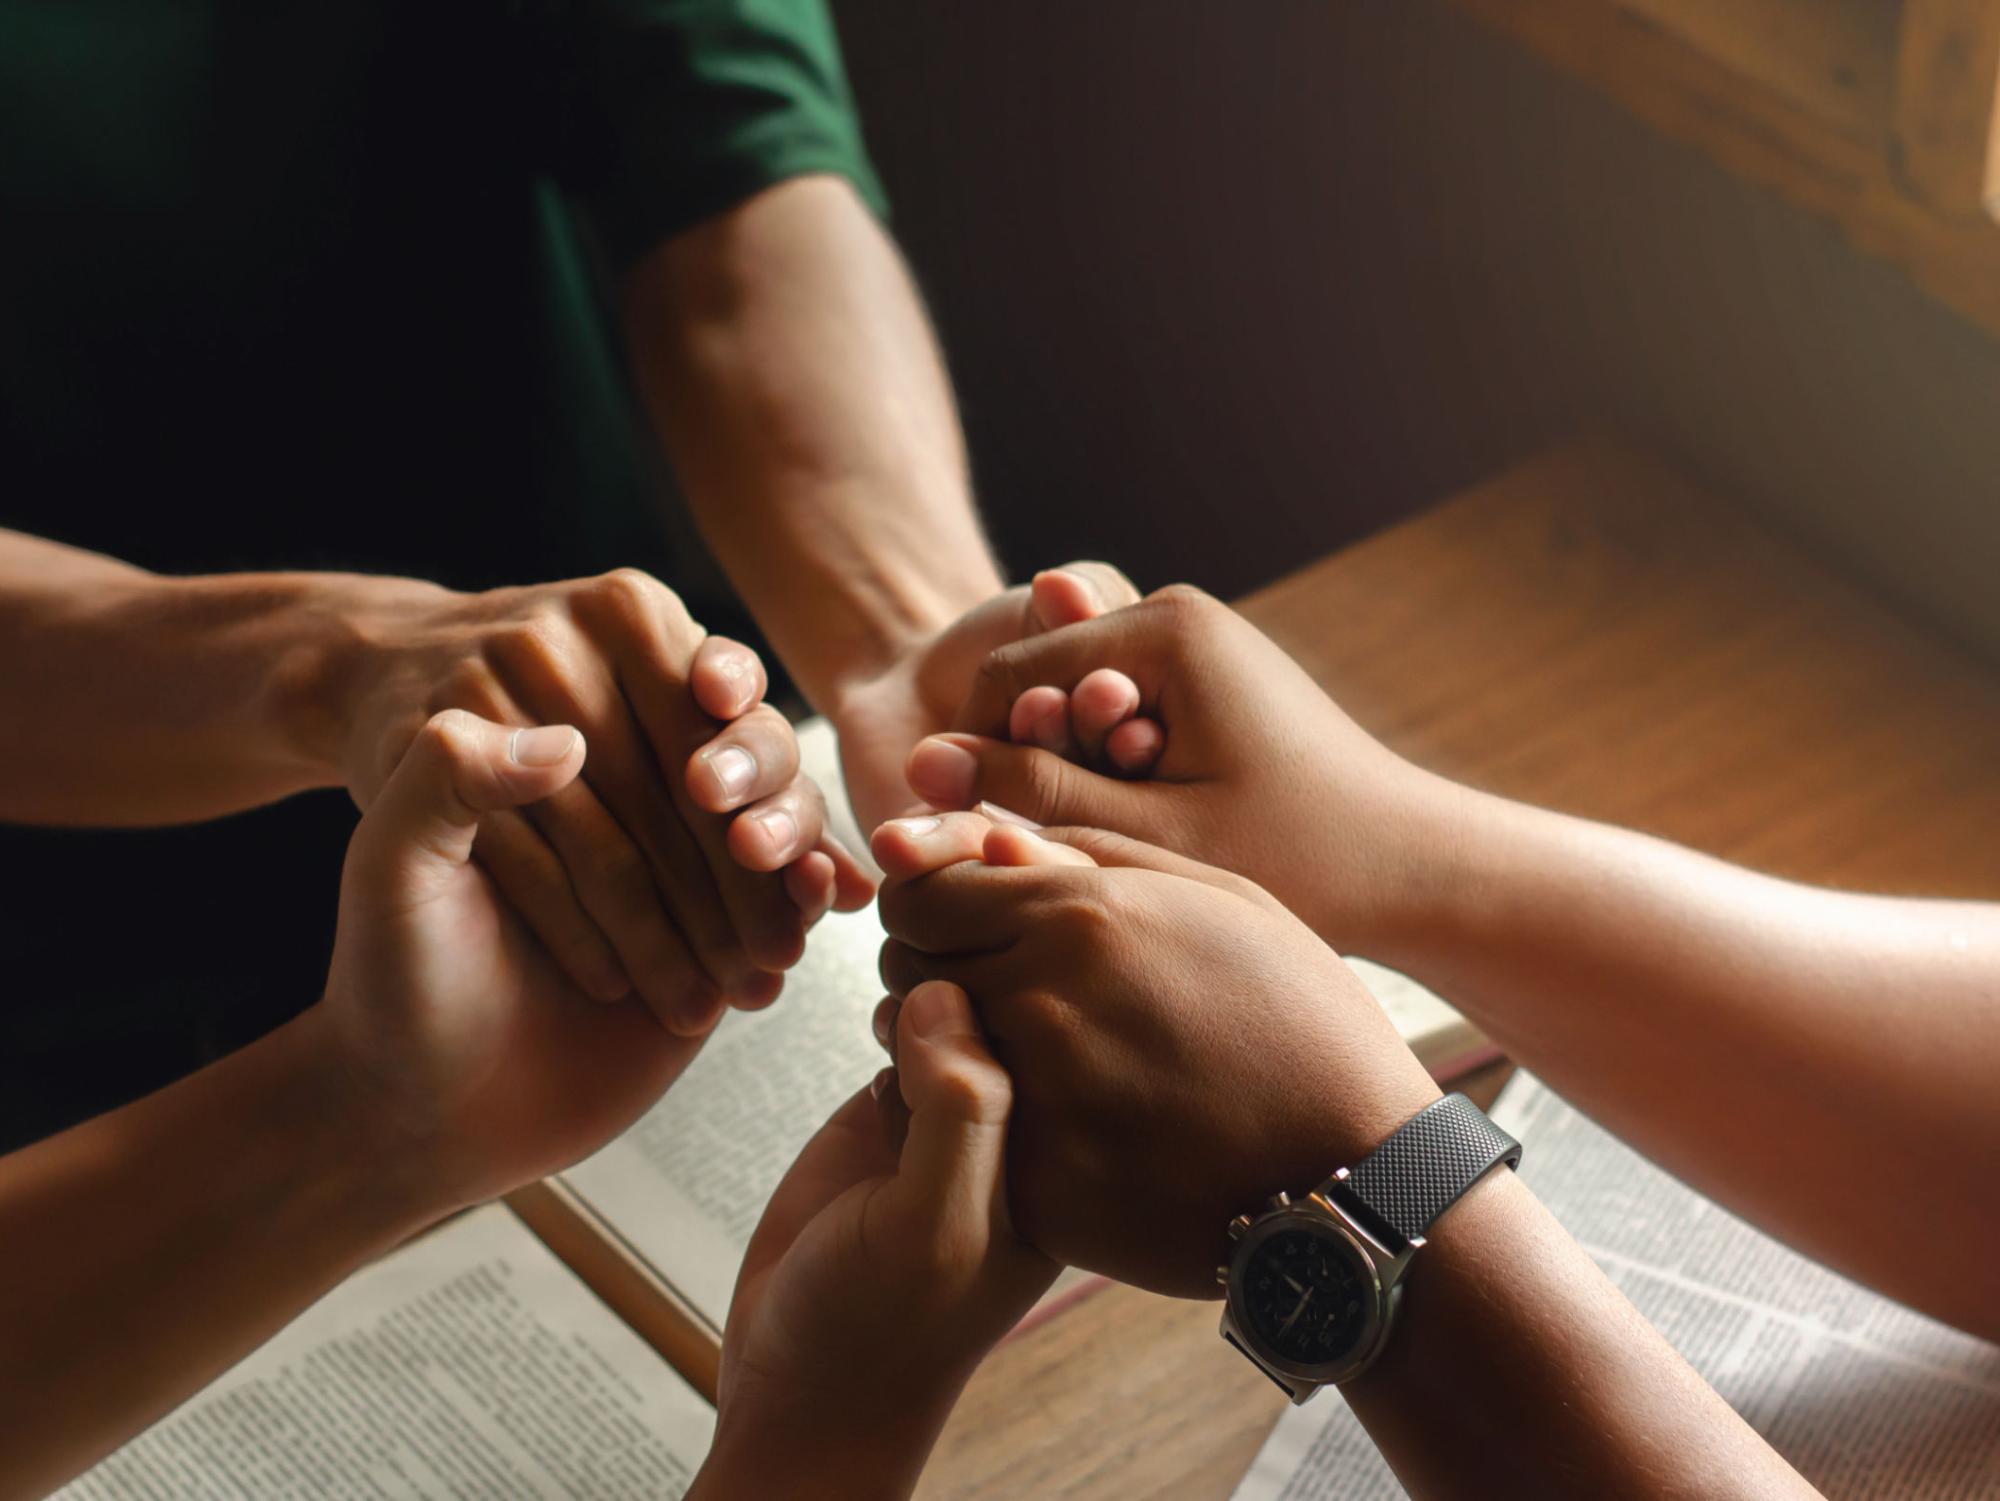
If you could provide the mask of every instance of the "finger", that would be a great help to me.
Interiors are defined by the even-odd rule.
[[[889,881],[909,880],[960,860],[978,859],[990,823],[983,817],[969,811],[891,819],[878,827],[871,838],[871,853]]]
[[[1165,750],[1165,731],[1156,721],[1143,717],[1134,717],[1118,725],[1107,735],[1104,746],[1104,757],[1123,775],[1136,778],[1148,775],[1158,763]]]
[[[833,862],[835,877],[834,909],[841,912],[856,912],[869,905],[876,898],[877,884],[875,876],[842,842],[830,833],[822,835],[820,848]]]
[[[1093,866],[1097,863],[1085,850],[1042,838],[1037,832],[1014,825],[996,825],[987,835],[982,853],[983,858],[988,865],[1008,867],[1044,866]]]
[[[1007,949],[1027,933],[1049,903],[1061,897],[1060,884],[1070,873],[1045,866],[1021,867],[989,865],[977,858],[945,866],[916,880],[887,882],[880,897],[880,917],[888,935],[930,954],[998,953]]]
[[[784,884],[806,927],[811,928],[833,905],[836,892],[836,873],[832,859],[821,850],[813,850],[795,861],[783,871]]]
[[[1197,882],[1233,894],[1278,912],[1288,910],[1259,885],[1234,873],[1102,828],[1055,827],[1041,831],[1040,837],[1049,843],[1063,845],[1088,857],[1091,863],[1108,868],[1136,868],[1156,871]]]
[[[767,971],[756,954],[797,955],[802,928],[797,910],[776,873],[746,872],[729,853],[727,820],[696,805],[681,769],[700,748],[715,738],[715,725],[693,701],[687,675],[703,635],[675,593],[635,570],[618,570],[581,588],[572,609],[611,664],[610,699],[600,709],[621,731],[620,775],[606,789],[606,800],[653,863],[655,884],[698,962],[720,993],[732,1000],[754,1001],[771,993]]]
[[[1032,616],[1037,629],[1048,630],[1084,621],[1138,602],[1140,593],[1123,572],[1110,564],[1093,561],[1080,561],[1036,574],[1031,584]]]
[[[800,777],[785,788],[739,813],[730,824],[727,837],[733,859],[746,870],[764,872],[780,870],[801,856],[818,848],[824,835],[825,811],[822,795],[811,780]]]
[[[657,868],[587,784],[578,781],[533,814],[533,824],[559,858],[581,903],[610,941],[627,975],[662,1025],[678,1036],[699,1037],[711,1030],[724,1010],[724,997],[664,900],[656,882]]]
[[[585,909],[562,862],[537,829],[517,811],[501,811],[486,815],[481,821],[475,844],[475,857],[507,901],[553,959],[587,995],[613,1004],[632,994],[635,987],[608,937]]]
[[[1224,605],[1188,585],[1158,591],[1135,604],[994,648],[982,659],[969,694],[953,720],[953,729],[991,736],[1003,734],[1014,702],[1029,687],[1048,685],[1070,690],[1094,669],[1114,666],[1139,686],[1143,704],[1154,705],[1191,642],[1212,633],[1216,619],[1229,613]]]
[[[414,738],[356,831],[351,861],[360,875],[384,888],[423,893],[467,862],[482,814],[523,805],[548,796],[573,782],[584,764],[582,735],[569,724],[517,730],[454,708],[434,715]]]
[[[885,1146],[899,1158],[907,1141],[911,1113],[902,1094],[897,1070],[892,1065],[878,1072],[870,1087],[874,1096]]]
[[[895,1037],[897,1021],[902,1002],[898,996],[888,993],[878,1004],[871,1017],[871,1030],[877,1042],[889,1057],[893,1066],[895,1054]]]
[[[1031,744],[1059,755],[1069,755],[1072,750],[1070,697],[1062,689],[1043,685],[1027,689],[1017,698],[1009,715],[1008,738],[1016,744]]]
[[[1085,756],[1094,761],[1101,757],[1106,738],[1114,729],[1137,714],[1141,703],[1139,687],[1129,676],[1113,668],[1099,668],[1086,675],[1070,694],[1070,727]]]
[[[898,1020],[896,1075],[910,1117],[896,1177],[888,1190],[907,1202],[922,1206],[937,1235],[966,1249],[985,1247],[1001,1195],[1005,1134],[1012,1097],[1011,1080],[989,1050],[966,992],[953,984],[935,982],[919,986],[906,1000]]]
[[[1040,749],[962,733],[926,737],[912,751],[906,767],[907,780],[919,797],[942,809],[964,809],[982,801],[992,802],[1035,823],[1098,826],[1143,826],[1146,820],[1144,799],[1155,789],[1141,789]]]
[[[726,813],[777,792],[793,782],[798,773],[799,753],[792,725],[777,711],[766,704],[742,715],[690,756],[683,771],[688,794],[697,807],[712,814]]]
[[[698,705],[715,720],[731,721],[762,702],[768,687],[767,673],[756,651],[727,637],[708,635],[697,649],[689,671],[689,686]]]

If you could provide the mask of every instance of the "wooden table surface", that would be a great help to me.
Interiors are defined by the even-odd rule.
[[[1913,625],[1662,467],[1605,442],[1589,442],[1548,455],[1287,578],[1243,602],[1243,611],[1298,658],[1357,720],[1403,754],[1442,773],[1520,798],[1645,829],[1769,871],[1856,889],[2000,897],[2000,673]],[[974,1380],[938,1448],[922,1498],[1192,1498],[1227,1498],[1277,1416],[1283,1399],[1216,1335],[1217,1308],[1109,1286],[997,1351]]]

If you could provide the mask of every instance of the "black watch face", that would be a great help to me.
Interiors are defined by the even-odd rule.
[[[1372,1279],[1356,1248],[1333,1231],[1303,1225],[1281,1229],[1251,1248],[1239,1282],[1240,1311],[1267,1353],[1301,1366],[1318,1366],[1341,1359],[1354,1348],[1368,1322],[1374,1294]]]

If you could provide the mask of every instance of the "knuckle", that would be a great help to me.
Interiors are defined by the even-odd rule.
[[[447,708],[433,714],[418,733],[417,744],[428,754],[448,762],[461,761],[470,754],[477,737],[480,720],[469,711],[459,708]]]
[[[581,602],[613,626],[633,633],[648,632],[661,624],[679,625],[687,620],[686,613],[677,595],[653,576],[638,568],[620,567],[588,581],[584,587]]]
[[[1218,602],[1204,590],[1188,583],[1176,583],[1161,588],[1148,597],[1147,603],[1170,621],[1192,623],[1218,606]]]

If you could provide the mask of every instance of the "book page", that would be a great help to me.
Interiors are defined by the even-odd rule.
[[[60,1492],[57,1501],[177,1501],[189,1497],[249,1496],[271,1501],[311,1498],[452,1498],[457,1501],[555,1501],[558,1497],[681,1497],[706,1453],[714,1420],[713,1410],[501,1206],[474,1211],[355,1274],[244,1362]]]
[[[760,1013],[729,1013],[698,1057],[657,1106],[614,1143],[562,1175],[564,1184],[716,1330],[720,1330],[742,1256],[765,1204],[803,1145],[840,1103],[869,1081],[886,1060],[869,1030],[872,1013],[883,994],[877,966],[883,931],[873,905],[858,914],[829,914],[815,929],[778,1002]],[[1428,1064],[1443,1051],[1462,1055],[1481,1039],[1439,998],[1398,973],[1360,959],[1351,963]],[[826,720],[814,719],[797,726],[802,771],[816,779],[826,795],[831,825],[857,839],[839,771],[836,740]],[[1051,1296],[1067,1293],[1084,1275],[1067,1272]]]
[[[1522,1177],[1638,1309],[1768,1442],[1832,1501],[1972,1501],[2000,1494],[2000,1349],[1906,1309],[1789,1250],[1674,1179],[1523,1073],[1508,1083],[1493,1118],[1524,1143]],[[1405,1495],[1336,1390],[1284,1414],[1235,1496],[1238,1501],[1368,1501]]]

